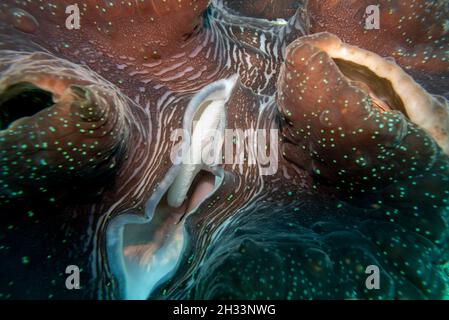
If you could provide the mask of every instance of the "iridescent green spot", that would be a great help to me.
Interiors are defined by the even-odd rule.
[[[29,257],[28,256],[24,256],[23,258],[22,256],[22,264],[26,265],[29,264],[30,260],[29,262]]]

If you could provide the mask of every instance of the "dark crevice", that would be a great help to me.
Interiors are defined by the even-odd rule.
[[[40,88],[28,82],[22,82],[9,86],[5,91],[0,94],[0,130],[6,129],[15,121],[21,118],[32,116],[41,111],[53,105],[54,104],[51,93]]]

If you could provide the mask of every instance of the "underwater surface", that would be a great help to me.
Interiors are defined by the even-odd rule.
[[[384,299],[449,299],[449,0],[350,0],[141,0],[137,1],[89,0],[72,1],[28,0],[1,0],[0,5],[0,299]]]

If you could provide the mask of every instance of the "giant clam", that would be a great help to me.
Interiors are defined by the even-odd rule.
[[[380,30],[365,29],[367,1],[169,0],[113,1],[82,0],[75,7],[71,1],[5,0],[0,5],[0,298],[115,299],[373,299],[446,298],[448,293],[449,119],[448,102],[448,5],[446,1],[380,1]],[[73,265],[81,270],[80,290],[65,289],[66,267]],[[375,291],[365,286],[367,266],[378,266],[383,285]],[[79,13],[79,26],[67,28],[67,19]],[[203,141],[207,131],[214,131],[214,139],[205,147]],[[212,154],[210,163],[204,160],[203,154]]]

